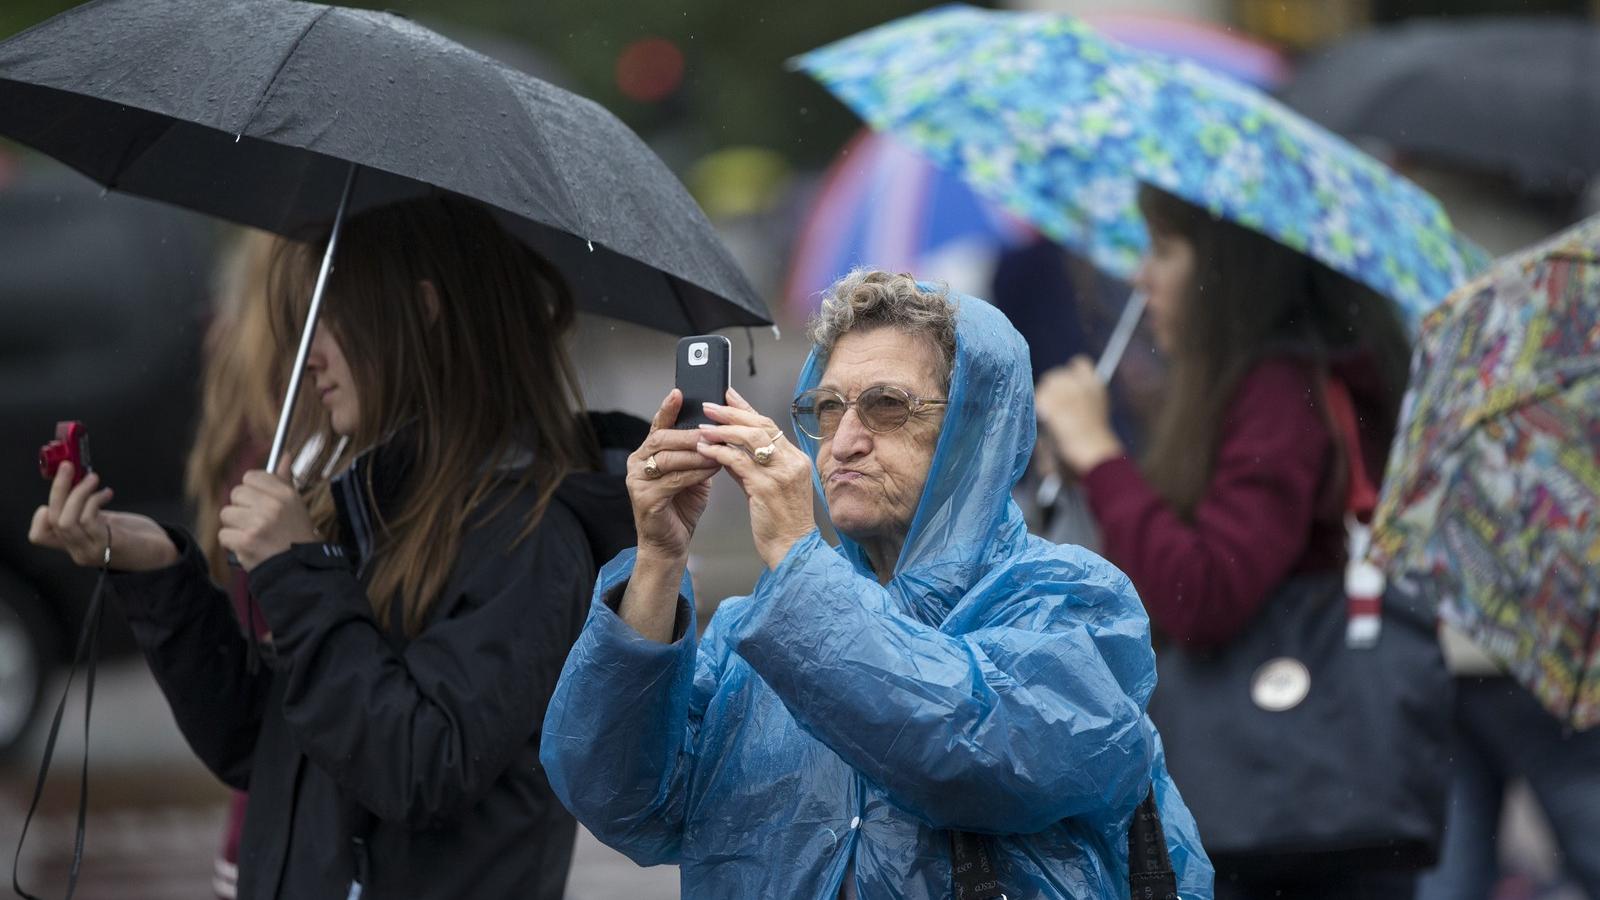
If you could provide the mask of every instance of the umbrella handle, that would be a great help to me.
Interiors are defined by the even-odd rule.
[[[1130,296],[1100,358],[1096,364],[1096,375],[1102,383],[1109,383],[1137,327],[1147,303],[1147,295],[1142,291],[1135,290]],[[1037,490],[1035,500],[1042,507],[1052,506],[1061,494],[1064,484],[1059,474],[1051,474],[1042,480]]]
[[[283,453],[288,431],[300,389],[304,368],[308,357],[332,263],[359,167],[352,162],[348,172],[309,307],[276,430],[267,461],[267,471],[276,472]]]
[[[1119,364],[1131,340],[1147,304],[1147,296],[1144,291],[1135,290],[1130,296],[1125,306],[1101,356],[1096,364],[1096,374],[1102,383],[1109,383]]]

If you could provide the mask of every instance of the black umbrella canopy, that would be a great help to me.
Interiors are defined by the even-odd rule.
[[[1489,18],[1420,20],[1370,32],[1332,46],[1303,64],[1282,97],[1289,105],[1342,134],[1378,138],[1397,148],[1444,161],[1505,172],[1529,188],[1562,191],[1578,189],[1600,169],[1600,30],[1584,21],[1557,17],[1531,18]]]
[[[634,133],[599,105],[473,52],[399,16],[288,0],[95,0],[0,43],[0,133],[55,157],[110,188],[179,205],[292,237],[333,220],[350,165],[361,166],[350,208],[354,212],[441,189],[483,202],[501,214],[502,222],[564,271],[585,310],[680,334],[771,322],[765,306],[678,179]]]

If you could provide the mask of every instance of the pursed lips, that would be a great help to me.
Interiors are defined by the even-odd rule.
[[[857,470],[849,469],[838,469],[828,475],[828,483],[853,483],[867,477],[865,474]]]

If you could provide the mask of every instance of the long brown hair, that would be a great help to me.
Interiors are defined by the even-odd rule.
[[[1154,488],[1186,519],[1206,492],[1227,407],[1241,379],[1262,358],[1279,353],[1294,355],[1312,365],[1320,393],[1331,357],[1363,351],[1373,366],[1382,394],[1374,425],[1379,436],[1391,436],[1407,376],[1409,341],[1391,302],[1370,289],[1261,234],[1222,219],[1158,189],[1142,186],[1138,199],[1150,231],[1181,238],[1193,246],[1196,269],[1178,310],[1166,390],[1143,467]],[[1344,466],[1333,469],[1337,480]]]
[[[378,622],[390,623],[397,600],[407,634],[417,634],[451,573],[463,535],[478,515],[495,512],[514,495],[485,510],[495,486],[510,478],[517,489],[539,492],[521,535],[532,533],[561,480],[571,471],[593,467],[596,455],[566,343],[575,321],[574,299],[561,276],[547,261],[505,231],[485,208],[464,199],[438,195],[371,210],[351,218],[342,233],[319,327],[331,327],[348,361],[359,398],[360,422],[348,441],[340,441],[323,411],[309,478],[303,485],[322,534],[331,536],[337,528],[326,472],[342,470],[359,452],[377,446],[405,428],[415,456],[392,514],[379,518],[368,593]],[[326,236],[281,253],[271,279],[280,352],[291,353],[326,242]],[[321,409],[308,382],[299,403]],[[526,464],[509,474],[501,468],[521,456]]]
[[[212,320],[206,332],[199,423],[186,466],[185,491],[196,512],[196,536],[214,578],[225,583],[229,577],[229,565],[218,539],[220,509],[227,503],[227,494],[243,467],[258,468],[264,463],[268,443],[272,437],[283,390],[285,365],[274,341],[266,294],[268,272],[281,240],[265,232],[246,232],[234,243],[223,260],[214,290]]]

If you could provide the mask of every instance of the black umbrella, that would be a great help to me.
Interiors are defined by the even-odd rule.
[[[1600,42],[1600,30],[1583,21],[1558,18],[1489,18],[1425,20],[1373,31],[1340,43],[1305,62],[1283,95],[1286,103],[1342,134],[1378,138],[1398,149],[1444,161],[1503,172],[1531,189],[1574,191],[1600,171]]]
[[[182,205],[232,221],[292,236],[317,223],[339,222],[346,208],[352,213],[442,189],[486,203],[508,227],[562,270],[585,310],[681,334],[770,322],[764,305],[677,178],[634,133],[599,105],[492,60],[396,15],[286,0],[100,0],[82,5],[0,44],[0,133],[48,153],[110,188]],[[309,342],[309,321],[297,373]]]

